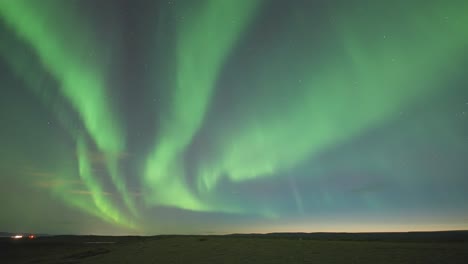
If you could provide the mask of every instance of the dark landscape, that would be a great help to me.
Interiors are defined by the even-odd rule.
[[[14,240],[6,237],[0,239],[1,263],[166,263],[465,263],[468,258],[468,231],[449,231],[445,232],[372,233],[282,233],[260,234],[238,234],[214,236],[183,235],[135,236],[53,236]]]

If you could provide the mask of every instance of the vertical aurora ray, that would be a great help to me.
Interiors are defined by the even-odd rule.
[[[127,205],[132,212],[136,212],[133,202],[127,191],[125,182],[117,173],[117,161],[120,154],[125,149],[125,136],[119,122],[117,115],[112,111],[113,107],[106,90],[106,65],[93,55],[98,54],[98,45],[93,40],[92,34],[84,21],[75,15],[68,5],[61,1],[0,1],[0,14],[5,23],[14,30],[18,37],[30,45],[36,53],[42,64],[46,69],[58,82],[61,93],[67,98],[82,120],[84,125],[97,147],[106,157],[110,177]]]
[[[117,208],[113,206],[111,201],[106,197],[102,185],[99,181],[93,174],[93,170],[90,159],[89,155],[89,151],[85,141],[81,136],[77,142],[77,153],[79,170],[79,174],[81,178],[91,193],[91,196],[95,206],[101,214],[99,215],[103,220],[130,228],[136,228],[133,224],[121,214]]]
[[[147,203],[173,206],[193,210],[210,210],[210,207],[198,200],[190,191],[184,179],[182,155],[184,150],[190,143],[194,135],[200,127],[208,107],[219,74],[224,61],[253,16],[259,4],[259,1],[246,0],[234,1],[205,0],[200,5],[192,7],[184,6],[180,9],[176,38],[176,65],[175,70],[176,80],[174,90],[171,96],[171,106],[167,114],[167,119],[161,125],[161,133],[154,151],[148,158],[145,173],[145,184],[147,188]]]
[[[376,3],[363,10],[356,8],[356,15],[347,9],[345,14],[339,14],[336,33],[343,44],[343,49],[329,50],[318,66],[313,54],[305,54],[304,66],[309,60],[309,69],[317,69],[301,77],[301,83],[280,73],[289,71],[276,63],[263,63],[267,68],[268,75],[259,75],[257,83],[270,88],[266,90],[261,103],[243,104],[241,114],[231,119],[238,121],[228,128],[218,131],[212,157],[201,157],[199,163],[198,186],[200,191],[212,191],[223,176],[234,182],[238,182],[265,177],[277,176],[320,152],[359,135],[363,132],[393,118],[401,109],[443,89],[437,85],[444,81],[449,71],[445,72],[457,59],[468,43],[467,18],[468,4],[455,2],[450,5],[434,4],[420,9],[414,5],[409,11],[407,5],[397,8]],[[278,83],[285,83],[276,77],[290,78],[291,87],[278,87]],[[388,7],[394,20],[381,15],[380,11],[384,10]],[[285,103],[278,109],[279,98]],[[301,36],[307,32],[297,32],[297,36]]]

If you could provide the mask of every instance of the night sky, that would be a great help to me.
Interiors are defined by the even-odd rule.
[[[391,1],[345,0],[167,0],[163,1],[85,0],[0,0],[0,231],[81,234],[216,234],[240,232],[394,231],[468,229],[468,0],[395,0]]]

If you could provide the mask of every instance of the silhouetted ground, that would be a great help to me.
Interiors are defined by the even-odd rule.
[[[249,234],[241,234],[222,236],[169,236],[135,237],[70,236],[45,237],[32,240],[22,240],[16,241],[6,238],[0,239],[0,263],[60,263],[65,264],[88,263],[232,263],[395,263],[468,263],[468,232],[421,232],[419,233],[361,233],[357,234],[335,233],[317,233],[313,234],[297,233],[281,233],[261,235]]]

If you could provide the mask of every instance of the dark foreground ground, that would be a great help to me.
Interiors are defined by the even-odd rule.
[[[175,236],[129,237],[73,236],[44,237],[31,240],[22,240],[14,241],[8,238],[0,238],[0,263],[62,263],[66,264],[85,263],[190,263],[328,263],[447,263],[468,263],[468,232],[437,232],[435,233],[404,233],[344,234],[332,233],[298,234],[240,235],[216,236]]]

